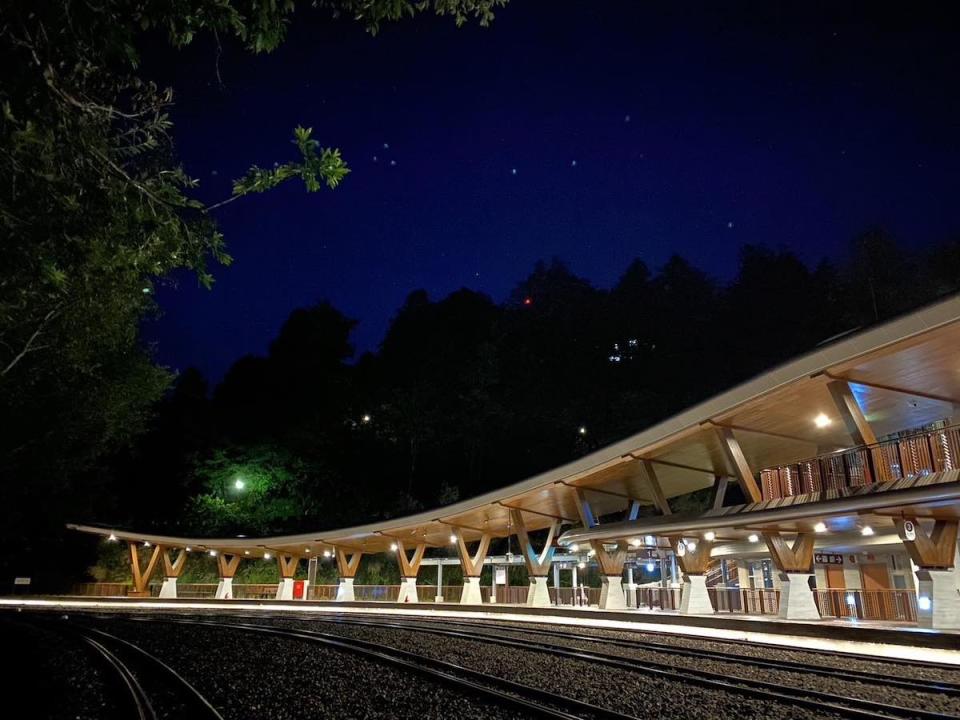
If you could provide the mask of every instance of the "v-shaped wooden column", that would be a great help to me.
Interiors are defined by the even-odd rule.
[[[958,535],[958,520],[935,520],[931,532],[927,533],[915,517],[912,521],[914,525],[915,540],[903,540],[904,546],[914,563],[923,569],[948,569],[954,567]],[[905,531],[904,524],[907,519],[900,519],[895,522],[901,538],[905,538]]]
[[[778,570],[784,573],[802,573],[809,574],[813,572],[814,535],[810,533],[798,533],[791,547],[779,532],[772,531],[762,533],[772,558]]]
[[[349,550],[336,546],[335,551],[339,578],[355,578],[359,568],[363,553],[360,551]]]
[[[148,585],[161,557],[165,554],[163,545],[155,545],[147,565],[146,569],[142,570],[140,562],[138,544],[134,542],[128,542],[128,547],[130,555],[133,586],[133,594],[138,595],[143,595],[147,593]]]
[[[688,549],[681,536],[670,536],[670,541],[679,564],[684,575],[705,575],[709,567],[713,542],[699,539],[693,550]]]
[[[407,578],[416,578],[425,552],[426,545],[423,543],[418,543],[415,547],[412,556],[408,557],[404,543],[400,540],[396,540],[394,544],[396,545],[396,554],[402,577]]]
[[[560,525],[560,520],[554,520],[549,527],[548,534],[543,549],[538,553],[534,548],[520,510],[514,508],[510,510],[511,521],[523,552],[528,574],[535,577],[543,577],[548,576],[554,552],[553,544],[556,533]]]
[[[292,579],[296,572],[300,559],[299,555],[289,553],[277,552],[277,559],[281,577],[284,579]]]
[[[475,553],[471,554],[464,539],[462,530],[455,527],[453,533],[456,538],[458,551],[464,575],[468,577],[480,577],[488,551],[491,539],[491,535],[487,533],[483,534],[480,539]]]
[[[185,549],[172,549],[176,554],[175,558],[171,560],[168,549],[163,550],[162,557],[164,568],[164,574],[166,578],[179,578],[185,565],[187,554]]]
[[[224,579],[232,579],[235,575],[239,565],[242,555],[231,553],[219,553],[217,556],[217,561],[220,577]]]

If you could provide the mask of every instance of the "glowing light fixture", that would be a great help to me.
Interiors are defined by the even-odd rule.
[[[245,485],[244,481],[242,479],[238,478],[234,481],[234,485],[235,489],[240,490],[244,489]]]
[[[640,539],[638,538],[633,538],[629,540],[629,545],[634,548],[640,547],[641,543],[642,544]]]
[[[250,555],[250,551],[249,550],[245,550],[244,553],[244,555],[248,556]]]
[[[709,541],[713,541],[716,537],[716,533],[712,531],[708,531],[703,536],[705,540]]]
[[[580,426],[578,430],[578,431],[580,435],[584,435],[588,432],[585,426]]]
[[[748,536],[748,541],[752,543],[755,543],[759,541],[759,537],[757,534],[753,533]]]
[[[856,604],[856,598],[854,594],[850,593],[846,595],[846,603],[851,606],[855,606]]]
[[[861,529],[861,535],[867,537],[865,536],[870,536],[874,535],[874,531],[871,526],[867,525]]]
[[[211,556],[215,556],[217,555],[217,551],[213,549],[212,548],[209,552],[210,557]]]
[[[112,541],[113,542],[117,541],[117,537],[115,534],[111,533],[108,538],[108,541]]]
[[[926,611],[931,609],[932,605],[931,597],[925,596],[918,596],[917,603],[918,609]]]
[[[271,554],[267,552],[266,554],[265,552],[263,558],[266,560],[270,560],[272,556],[271,555]]]
[[[330,550],[326,550],[322,553],[325,558],[329,558],[333,555],[332,554]]]
[[[371,422],[372,417],[368,414],[364,414],[361,419],[362,423],[367,423]]]
[[[191,547],[188,546],[184,548],[186,552],[191,552]]]
[[[832,420],[824,413],[819,413],[814,419],[814,423],[817,428],[823,428],[827,427],[832,424]]]
[[[696,542],[691,540],[685,543],[686,549],[692,552],[696,549],[697,545],[697,543]]]
[[[652,562],[648,562],[645,567],[648,572],[653,572],[655,569],[655,564]]]
[[[579,551],[579,545],[575,543],[568,547],[570,551],[575,553]]]
[[[825,523],[821,522],[817,522],[814,526],[814,531],[818,533],[822,533],[827,531],[827,527]]]
[[[144,541],[143,546],[148,548],[151,547],[151,543],[148,541]]]
[[[592,549],[587,553],[588,557],[593,557],[596,555],[596,551]]]
[[[309,548],[305,548],[305,553],[309,554],[311,551],[311,549]]]
[[[395,552],[396,551],[398,550],[398,546],[397,543],[391,543],[390,548],[390,550]]]
[[[582,561],[578,563],[577,566],[580,569],[584,569],[586,566],[585,562],[582,562]]]

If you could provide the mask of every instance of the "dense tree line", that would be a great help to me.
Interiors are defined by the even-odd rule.
[[[960,274],[960,244],[950,243],[920,252],[908,252],[878,230],[859,237],[839,261],[808,267],[790,252],[744,246],[736,276],[725,285],[678,256],[653,271],[639,260],[631,264],[611,290],[598,289],[557,260],[538,264],[502,304],[466,288],[434,301],[422,289],[411,293],[394,318],[378,351],[354,359],[349,335],[356,324],[326,302],[293,311],[265,355],[240,358],[211,393],[196,370],[183,373],[157,413],[153,428],[113,463],[108,473],[116,505],[96,518],[163,530],[212,534],[258,534],[342,526],[441,505],[498,487],[561,463],[630,434],[753,375],[832,338],[894,316],[957,290]]]

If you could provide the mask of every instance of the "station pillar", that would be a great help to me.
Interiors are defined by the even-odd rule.
[[[241,558],[241,555],[230,553],[219,553],[217,556],[217,561],[220,579],[215,594],[215,599],[233,599],[232,583]]]
[[[338,569],[338,586],[335,599],[338,602],[350,602],[355,601],[354,582],[363,553],[359,551],[351,551],[337,546],[334,550]]]
[[[779,574],[780,585],[779,618],[786,620],[819,620],[821,616],[815,602],[812,585],[815,581],[813,567],[814,534],[809,532],[798,533],[791,546],[778,532],[771,531],[762,533]]]
[[[706,573],[709,565],[713,542],[701,539],[689,548],[682,537],[674,536],[669,538],[683,575],[679,612],[683,614],[713,614],[714,610],[706,585]]]
[[[468,548],[462,528],[456,527],[452,533],[459,556],[464,578],[464,584],[460,599],[460,604],[482,604],[482,596],[480,586],[480,577],[489,548],[491,535],[487,533],[482,533],[475,552],[471,553]],[[491,592],[495,593],[497,585],[493,585]]]
[[[627,568],[627,581],[624,587],[626,595],[626,604],[628,608],[637,608],[637,585],[634,581],[633,573],[634,569],[632,565]]]
[[[398,540],[393,543],[402,578],[397,603],[415,603],[419,602],[417,587],[417,577],[426,547],[425,543],[419,543],[415,545],[413,553],[409,555],[403,541]]]
[[[910,557],[918,568],[916,572],[917,581],[917,618],[919,627],[931,629],[960,629],[960,598],[956,565],[958,529],[958,520],[934,520],[929,530],[922,526],[916,518],[908,519],[904,518],[896,521],[898,532]]]
[[[175,599],[177,596],[177,581],[182,572],[186,558],[186,553],[185,549],[180,549],[176,551],[176,557],[171,560],[168,549],[163,549],[162,556],[165,579],[160,590],[159,597],[165,599]]]
[[[526,603],[527,607],[547,607],[551,606],[547,579],[552,562],[554,551],[553,542],[560,524],[556,519],[550,524],[545,542],[541,551],[536,551],[529,536],[523,516],[522,511],[516,508],[510,508],[510,516],[524,559],[530,583]]]
[[[277,556],[280,578],[275,600],[294,600],[294,578],[300,560],[300,556],[290,553],[277,552]]]
[[[602,541],[591,541],[591,545],[601,572],[601,590],[598,608],[608,610],[622,610],[627,608],[626,597],[622,580],[622,574],[626,556],[625,544],[619,541],[613,549],[608,550]]]
[[[142,569],[140,559],[138,543],[130,541],[128,545],[131,564],[132,587],[127,594],[132,597],[150,597],[149,582],[156,568],[160,558],[166,553],[164,547],[159,545],[154,546],[146,567]],[[144,544],[149,546],[149,542]]]

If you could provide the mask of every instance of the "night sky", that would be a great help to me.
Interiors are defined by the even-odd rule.
[[[189,275],[157,294],[164,315],[145,327],[160,362],[178,370],[195,364],[214,382],[243,353],[263,353],[291,310],[326,298],[360,323],[354,338],[359,351],[376,349],[392,316],[411,290],[424,287],[436,299],[465,285],[502,300],[538,259],[563,258],[577,274],[608,288],[636,256],[655,268],[677,252],[723,281],[735,273],[738,247],[747,242],[792,249],[808,262],[840,254],[856,233],[881,224],[906,245],[929,244],[960,232],[960,98],[956,89],[960,58],[956,20],[930,12],[903,18],[849,5],[840,16],[830,3],[785,11],[757,5],[608,2],[540,2],[513,0],[488,30],[428,16],[388,27],[372,38],[353,22],[320,22],[306,7],[294,17],[287,43],[270,56],[251,56],[225,44],[216,80],[216,48],[206,41],[180,52],[153,50],[146,58],[146,71],[175,88],[177,150],[206,202],[220,200],[249,165],[296,159],[289,139],[296,124],[311,126],[322,144],[340,147],[353,171],[339,189],[310,194],[294,183],[262,196],[242,199],[216,212],[236,263],[216,270],[217,284],[208,293]]]

